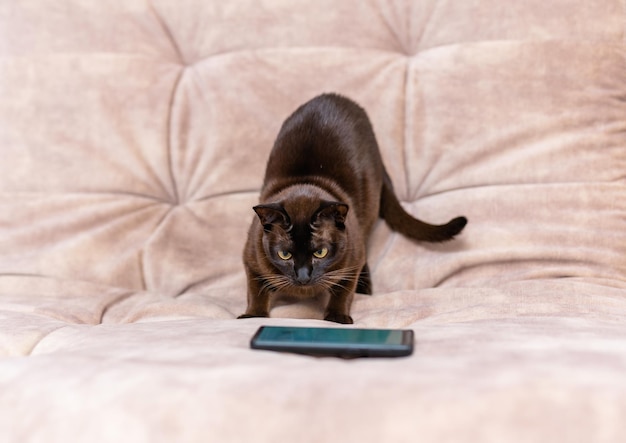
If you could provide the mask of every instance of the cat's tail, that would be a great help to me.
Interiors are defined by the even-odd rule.
[[[467,219],[461,216],[453,219],[447,223],[442,225],[434,225],[426,223],[415,218],[405,211],[401,205],[394,192],[391,181],[386,173],[385,174],[382,189],[380,207],[380,216],[384,219],[391,229],[405,236],[417,241],[436,242],[443,242],[451,239],[461,232],[467,223]]]

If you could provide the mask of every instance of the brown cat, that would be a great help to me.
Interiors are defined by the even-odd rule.
[[[248,280],[247,309],[239,318],[269,317],[271,293],[284,292],[297,297],[307,297],[326,291],[330,294],[324,319],[340,323],[353,323],[350,310],[355,291],[371,294],[371,284],[366,254],[366,245],[373,226],[378,217],[382,217],[392,229],[417,241],[441,242],[451,239],[463,229],[468,220],[459,216],[445,225],[431,225],[415,219],[403,209],[394,193],[390,179],[384,167],[372,127],[364,110],[351,100],[335,94],[323,94],[300,106],[283,124],[269,158],[259,204],[253,208],[257,214],[250,227],[243,257]]]

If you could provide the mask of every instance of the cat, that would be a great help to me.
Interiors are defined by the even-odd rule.
[[[270,295],[283,292],[296,297],[310,297],[325,291],[329,294],[324,320],[345,324],[353,323],[350,311],[355,292],[372,294],[372,287],[366,252],[368,238],[377,219],[381,216],[392,229],[416,241],[441,242],[451,239],[462,231],[467,222],[466,217],[458,217],[443,225],[431,225],[415,219],[404,210],[396,196],[382,160],[372,126],[365,111],[352,100],[337,94],[322,94],[300,106],[282,125],[268,160],[259,204],[253,208],[256,214],[250,227],[243,255],[248,285],[246,312],[238,318],[269,317]]]

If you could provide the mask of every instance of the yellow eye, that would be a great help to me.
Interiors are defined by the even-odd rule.
[[[292,256],[292,254],[290,252],[282,250],[279,250],[278,252],[278,256],[283,260],[289,260]]]
[[[328,253],[328,249],[324,247],[319,249],[313,253],[314,257],[318,258],[319,259],[326,257]]]

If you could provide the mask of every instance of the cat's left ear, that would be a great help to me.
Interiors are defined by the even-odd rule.
[[[349,207],[347,204],[339,202],[323,202],[313,217],[313,223],[325,219],[334,221],[337,228],[341,229],[345,229],[345,222],[346,216],[348,212]]]

